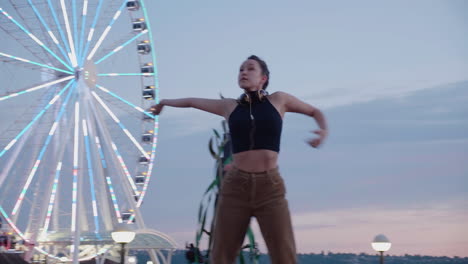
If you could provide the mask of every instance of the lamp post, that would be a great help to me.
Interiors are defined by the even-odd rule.
[[[389,240],[385,235],[381,234],[380,234],[376,236],[371,244],[373,249],[376,251],[378,251],[380,254],[380,264],[384,264],[384,258],[383,253],[391,248],[391,244]]]
[[[135,237],[136,233],[130,229],[130,228],[129,224],[121,224],[119,225],[118,225],[114,232],[111,233],[112,238],[116,243],[121,244],[121,253],[120,251],[121,257],[121,264],[125,264],[125,245],[131,242]]]

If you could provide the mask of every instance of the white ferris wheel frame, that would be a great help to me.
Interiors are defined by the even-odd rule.
[[[27,29],[27,25],[22,24],[20,19],[15,18],[0,6],[0,16],[6,17],[10,23],[36,43],[33,54],[39,61],[27,59],[11,54],[0,52],[0,59],[6,59],[15,63],[22,63],[62,74],[61,77],[28,87],[6,95],[0,95],[0,102],[42,89],[46,89],[58,84],[66,84],[28,124],[4,147],[0,147],[0,159],[10,151],[14,149],[31,127],[63,96],[62,104],[47,137],[33,166],[11,213],[9,215],[0,204],[0,214],[17,234],[28,243],[35,244],[15,224],[14,218],[20,209],[31,182],[35,176],[40,164],[44,153],[50,141],[54,136],[59,122],[63,115],[65,107],[69,104],[77,85],[78,76],[88,61],[96,65],[118,52],[141,37],[147,34],[151,51],[151,62],[154,72],[126,73],[99,73],[98,77],[120,77],[131,76],[154,77],[154,102],[159,103],[159,85],[157,77],[156,58],[152,33],[148,15],[144,0],[139,0],[147,28],[111,50],[105,55],[93,61],[102,44],[111,31],[113,25],[118,20],[128,1],[124,0],[98,39],[96,32],[96,27],[104,0],[98,0],[98,6],[91,26],[86,29],[86,21],[88,16],[89,0],[82,0],[83,4],[81,11],[81,31],[79,30],[76,0],[71,0],[71,10],[64,0],[60,0],[60,8],[65,26],[65,30],[61,27],[56,9],[50,0],[46,1],[55,23],[55,31],[51,28],[32,0],[26,0],[33,11],[43,27],[42,39],[31,31]],[[117,145],[112,141],[111,145],[134,193],[138,194],[138,199],[133,207],[139,208],[144,200],[152,174],[158,139],[159,122],[158,117],[147,112],[139,106],[133,104],[105,87],[95,83],[95,89],[90,92],[95,101],[95,108],[102,108],[121,129],[124,134],[148,161],[148,168],[143,186],[141,191],[137,189],[124,161],[119,153]],[[90,259],[109,249],[105,247],[95,254],[83,258],[79,258],[80,233],[77,227],[78,215],[77,211],[79,180],[79,140],[84,140],[85,151],[88,156],[90,144],[95,144],[100,151],[102,143],[98,137],[90,138],[88,134],[90,125],[87,119],[80,110],[80,104],[77,100],[74,106],[73,157],[73,178],[71,232],[75,234],[72,249],[74,261]],[[95,91],[98,90],[105,93],[154,120],[153,134],[150,152],[146,151]],[[60,179],[63,164],[60,160],[55,167],[53,187],[48,200],[47,212],[42,233],[46,235],[50,222],[56,196],[57,184]],[[118,222],[122,222],[122,215],[115,197],[111,180],[109,176],[106,179]],[[35,250],[57,260],[61,259],[38,246],[34,246]],[[95,218],[98,218],[95,198],[93,198],[92,210]],[[7,176],[6,173],[0,173],[0,186]],[[130,216],[127,222],[132,223],[138,210]],[[72,14],[72,23],[70,19],[69,10]],[[48,39],[43,38],[48,35]]]

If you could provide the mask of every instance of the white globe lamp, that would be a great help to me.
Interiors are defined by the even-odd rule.
[[[389,240],[385,235],[381,234],[380,234],[376,236],[375,237],[372,243],[371,242],[372,247],[374,250],[379,252],[380,254],[380,264],[384,264],[384,260],[383,253],[387,251],[391,248],[391,244]]]
[[[131,226],[131,225],[124,223],[122,223],[117,226],[114,232],[111,233],[112,238],[116,243],[121,244],[121,264],[125,264],[125,245],[131,242],[132,242],[136,235]]]

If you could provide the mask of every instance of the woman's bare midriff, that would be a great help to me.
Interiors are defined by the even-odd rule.
[[[249,150],[251,151],[246,151],[234,154],[233,155],[233,161],[232,165],[236,167],[241,170],[249,172],[261,172],[276,168],[277,167],[278,153],[270,150]]]

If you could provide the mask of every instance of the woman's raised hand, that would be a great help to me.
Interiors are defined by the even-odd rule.
[[[155,115],[159,115],[161,112],[164,106],[164,105],[160,103],[156,105],[153,105],[150,109],[151,112]]]
[[[311,146],[315,148],[319,147],[323,142],[325,139],[328,133],[327,130],[321,129],[313,131],[312,131],[313,133],[318,135],[318,138],[314,138],[307,141],[307,143]]]

